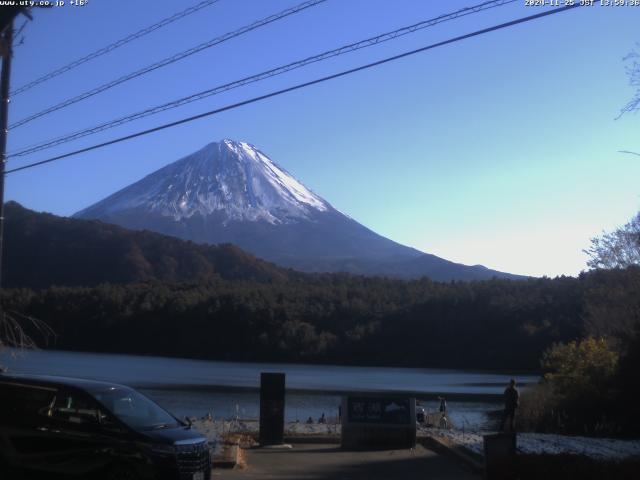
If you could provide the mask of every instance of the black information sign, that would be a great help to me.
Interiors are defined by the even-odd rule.
[[[349,423],[389,424],[400,425],[404,425],[411,424],[411,411],[409,398],[381,397],[349,397],[347,403],[347,418]]]
[[[285,396],[285,373],[261,373],[260,404],[260,425],[259,440],[261,445],[278,445],[283,443],[284,435],[284,418]]]

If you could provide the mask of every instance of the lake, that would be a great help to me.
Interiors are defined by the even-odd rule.
[[[536,376],[458,370],[292,364],[223,362],[146,356],[55,351],[25,351],[5,350],[0,355],[0,364],[5,365],[13,373],[59,375],[102,380],[129,385],[139,389],[177,416],[203,416],[210,412],[215,418],[258,418],[259,400],[258,390],[261,372],[282,372],[286,374],[286,419],[304,421],[310,416],[316,420],[323,412],[328,417],[336,417],[341,394],[345,392],[407,392],[419,398],[427,410],[437,410],[437,397],[441,395],[447,398],[449,415],[456,426],[479,429],[486,425],[486,412],[501,408],[500,396],[511,377],[516,378],[523,388],[538,381]]]

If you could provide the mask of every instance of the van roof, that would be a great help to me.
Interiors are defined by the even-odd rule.
[[[51,387],[62,386],[68,386],[78,388],[90,392],[102,391],[113,388],[120,388],[129,389],[130,387],[114,383],[95,380],[60,376],[48,375],[16,374],[9,374],[5,373],[0,375],[0,383],[7,380],[14,381],[19,381],[31,385],[47,386]]]

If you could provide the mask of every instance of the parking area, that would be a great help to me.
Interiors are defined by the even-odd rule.
[[[229,479],[286,479],[313,480],[317,479],[348,480],[366,479],[371,480],[400,478],[406,480],[420,479],[441,480],[480,480],[480,476],[471,472],[467,467],[447,456],[440,455],[420,445],[413,449],[398,450],[350,451],[341,450],[338,444],[294,444],[291,449],[254,448],[242,450],[245,466],[231,470],[215,470],[212,478],[224,480]]]

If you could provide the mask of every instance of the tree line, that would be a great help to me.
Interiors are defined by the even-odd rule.
[[[44,321],[56,334],[48,340],[49,347],[60,349],[161,355],[222,360],[305,362],[426,367],[475,368],[539,371],[542,353],[552,345],[592,335],[607,335],[622,343],[633,337],[640,309],[640,267],[600,270],[571,277],[532,279],[524,281],[500,280],[440,283],[425,279],[408,281],[340,274],[313,275],[276,282],[226,280],[192,283],[155,282],[123,284],[104,284],[88,287],[51,287],[43,290],[11,289],[3,291],[0,300],[7,312],[16,312]]]

